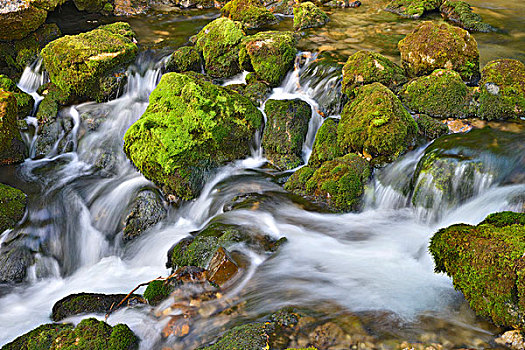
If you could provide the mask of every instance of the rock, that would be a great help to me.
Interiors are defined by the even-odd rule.
[[[145,231],[159,222],[167,216],[167,211],[164,202],[156,192],[152,190],[142,190],[137,196],[131,207],[130,212],[126,218],[124,223],[123,238],[125,241],[134,239]]]
[[[149,283],[144,293],[144,297],[148,302],[152,306],[158,305],[162,301],[168,297],[174,289],[173,286],[168,283],[166,283],[167,281],[160,280],[156,280]]]
[[[444,135],[448,134],[449,130],[448,125],[444,123],[437,120],[425,114],[416,115],[415,119],[419,129],[420,133],[428,139],[432,140],[440,137]]]
[[[0,74],[0,89],[13,93],[15,97],[17,102],[18,118],[23,119],[31,114],[34,104],[34,100],[32,96],[26,93],[19,89],[17,85],[10,79],[6,76]]]
[[[11,229],[23,218],[25,211],[27,201],[26,196],[22,191],[4,184],[0,183],[0,234],[6,230]]]
[[[436,10],[439,8],[443,0],[392,0],[387,6],[385,10],[391,12],[395,13],[402,16],[411,18],[416,19],[420,18],[424,13]]]
[[[372,83],[359,89],[354,100],[346,105],[341,115],[341,119],[338,126],[338,144],[346,152],[358,152],[372,159],[372,164],[380,164],[393,161],[410,147],[413,143],[418,131],[416,123],[397,98],[390,90],[380,83]]]
[[[119,16],[132,16],[146,13],[149,8],[148,0],[114,0],[114,7],[113,14]]]
[[[248,84],[237,84],[227,85],[228,88],[237,92],[249,99],[256,106],[262,106],[262,103],[266,101],[272,89],[264,82],[258,80],[254,77],[256,79],[249,79],[250,74],[255,74],[250,72],[246,80]]]
[[[517,119],[525,117],[525,64],[519,61],[510,59],[502,59],[489,62],[482,70],[482,78],[480,82],[480,90],[478,116],[483,119],[490,120],[498,120]]]
[[[119,308],[135,305],[135,304],[144,302],[141,296],[133,294],[122,305],[117,308],[117,306],[126,296],[126,294],[107,294],[85,293],[78,293],[69,295],[61,299],[54,304],[52,310],[52,320],[56,322],[74,315],[98,313],[96,314],[106,314],[111,310],[115,311]]]
[[[302,146],[305,140],[308,130],[308,126],[312,113],[310,105],[305,101],[298,99],[292,100],[268,100],[265,105],[265,111],[267,119],[262,138],[262,147],[264,148],[266,157],[273,165],[282,170],[287,170],[295,168],[303,163],[302,158]]]
[[[371,51],[359,51],[349,57],[343,69],[342,92],[350,97],[354,97],[354,90],[359,87],[371,83],[378,82],[395,91],[403,84],[407,81],[403,69],[389,60],[389,59],[382,55]]]
[[[189,71],[193,71],[198,73],[202,73],[202,61],[199,53],[194,47],[188,46],[184,46],[174,51],[166,63],[165,68],[167,72],[176,72],[180,73]]]
[[[449,70],[438,69],[428,76],[417,78],[405,85],[399,94],[399,96],[405,105],[411,110],[417,113],[424,113],[434,117],[442,118],[453,117],[464,117],[469,115],[469,92],[467,87],[457,72]]]
[[[61,5],[65,3],[67,0],[30,0],[31,4],[39,8],[43,9],[47,11],[51,11],[55,10],[56,7]]]
[[[400,51],[402,63],[408,75],[413,76],[427,75],[440,68],[453,70],[459,73],[464,81],[475,85],[479,78],[479,53],[476,40],[468,32],[460,28],[452,26],[446,23],[438,23],[427,21],[417,26],[413,32],[409,34],[397,44]]]
[[[195,47],[203,56],[206,73],[215,78],[223,78],[230,77],[241,72],[239,61],[239,51],[241,42],[245,35],[242,23],[233,21],[226,18],[219,18],[206,25],[193,39],[195,42]]]
[[[285,189],[299,195],[305,196],[309,199],[327,206],[331,211],[338,212],[345,212],[354,211],[359,209],[366,182],[371,174],[369,165],[367,161],[355,154],[347,154],[347,155],[325,162],[317,169],[312,172],[312,168],[302,168],[291,177],[285,184]]]
[[[56,337],[61,331],[73,329],[75,327],[71,324],[63,324],[54,323],[52,324],[45,324],[40,326],[25,334],[20,336],[11,342],[3,346],[1,350],[40,349],[50,349],[53,344],[53,342]]]
[[[267,32],[260,32],[245,39],[239,54],[239,59],[241,66],[250,71],[254,71],[258,79],[266,82],[272,87],[278,86],[284,78],[286,74],[293,65],[297,53],[296,44],[296,40],[292,32],[286,32],[271,31]]]
[[[269,338],[269,334],[274,332],[274,323],[252,323],[235,327],[227,331],[215,344],[208,346],[198,348],[198,350],[217,350],[250,349],[270,349]]]
[[[22,39],[32,32],[39,28],[44,22],[47,16],[47,11],[34,5],[31,1],[26,1],[20,2],[11,7],[7,6],[0,9],[0,40],[5,41],[18,40]]]
[[[344,153],[337,141],[337,128],[339,123],[337,119],[328,118],[323,123],[317,132],[308,163],[308,167],[318,168],[324,162],[333,160],[344,155]]]
[[[25,158],[27,153],[26,146],[22,140],[18,126],[17,119],[18,110],[15,94],[0,89],[0,165],[10,164],[22,162]]]
[[[276,17],[267,9],[263,5],[260,0],[232,0],[227,3],[224,6],[221,10],[222,15],[234,21],[242,22],[248,29],[252,29],[264,27],[273,24],[277,22]]]
[[[134,34],[128,23],[117,22],[112,24],[101,26],[89,32],[73,36],[65,36],[49,43],[42,51],[42,55],[45,67],[50,76],[50,80],[71,100],[78,101],[93,100],[102,101],[108,93],[100,87],[105,78],[133,61],[138,50],[137,46],[134,42]]]
[[[128,157],[145,177],[156,183],[167,196],[171,194],[180,199],[189,200],[197,197],[210,171],[231,161],[250,155],[250,145],[256,132],[261,127],[263,119],[262,113],[246,98],[226,88],[214,85],[202,79],[185,74],[167,73],[162,78],[157,87],[150,96],[148,108],[141,118],[130,127],[124,137],[125,142],[124,149]]]
[[[314,4],[311,2],[304,2],[297,5],[293,7],[293,22],[294,30],[300,30],[310,28],[321,27],[326,24],[329,20],[329,18],[325,12],[320,9]]]
[[[491,318],[495,324],[507,327],[523,327],[525,323],[525,285],[524,280],[525,262],[523,254],[525,247],[525,213],[501,212],[490,215],[482,222],[476,226],[461,224],[453,225],[440,230],[432,237],[429,248],[435,262],[435,271],[448,274],[453,280],[454,287],[462,292],[472,308],[478,315]]]
[[[105,0],[72,0],[78,10],[93,13],[111,14],[113,12],[114,8],[112,4],[113,1]]]
[[[8,246],[2,245],[0,252],[0,283],[21,283],[26,278],[27,272],[27,268],[34,263],[34,259],[30,250],[26,247],[14,245],[15,246]]]
[[[483,22],[481,16],[473,12],[471,7],[467,2],[461,1],[445,0],[440,7],[441,16],[447,20],[462,28],[471,32],[481,32],[486,33],[495,31],[495,28]]]
[[[499,345],[507,347],[513,350],[519,350],[525,348],[525,340],[523,335],[520,330],[512,330],[504,333],[499,337],[494,340]]]
[[[207,273],[207,279],[211,282],[221,287],[234,277],[237,273],[239,269],[238,265],[232,258],[228,252],[223,247],[219,247],[210,261]]]

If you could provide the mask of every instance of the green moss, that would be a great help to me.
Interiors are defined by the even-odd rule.
[[[355,99],[346,105],[341,115],[341,120],[338,126],[338,144],[346,152],[357,152],[372,158],[372,164],[379,164],[392,161],[408,149],[413,142],[418,131],[418,127],[413,119],[408,113],[394,94],[381,83],[372,83],[359,89]]]
[[[416,117],[416,121],[421,134],[427,138],[432,140],[444,135],[448,134],[449,130],[447,125],[424,114],[421,114]]]
[[[202,70],[202,63],[200,55],[197,50],[193,47],[189,46],[185,46],[178,49],[173,52],[171,56],[166,63],[166,71],[171,72],[179,72],[194,71],[200,73]]]
[[[19,40],[24,38],[41,26],[45,22],[47,15],[47,11],[35,6],[31,2],[26,2],[27,6],[26,7],[20,6],[18,10],[16,11],[4,13],[0,13],[0,40],[4,41]]]
[[[457,1],[445,0],[440,7],[440,11],[445,19],[471,32],[485,32],[485,33],[494,31],[493,27],[483,22],[481,16],[473,12],[472,9],[468,3],[463,1]]]
[[[414,112],[427,114],[433,117],[447,118],[448,117],[465,117],[468,112],[468,89],[457,72],[439,69],[434,71],[431,75],[415,79],[405,85],[399,95],[404,104]]]
[[[287,181],[284,186],[287,191],[303,196],[309,195],[306,189],[306,183],[312,176],[316,170],[316,168],[308,166],[304,166],[297,170],[292,175]]]
[[[430,11],[437,10],[441,4],[443,0],[392,0],[387,6],[386,10],[400,15],[404,17],[414,18],[415,19],[419,18],[425,13]]]
[[[150,305],[156,305],[169,296],[173,290],[173,286],[165,283],[166,281],[157,280],[149,283],[143,295]]]
[[[337,141],[337,134],[338,120],[330,118],[325,120],[317,132],[313,146],[311,155],[308,162],[308,166],[318,168],[323,162],[332,160],[336,158],[344,155],[342,150]]]
[[[240,64],[246,69],[252,67],[258,79],[266,82],[273,87],[278,86],[293,65],[297,53],[296,44],[296,40],[292,32],[277,32],[272,31],[268,32],[260,32],[255,35],[247,37],[244,41],[239,54]]]
[[[268,349],[270,348],[269,341],[269,333],[273,332],[274,327],[272,323],[253,323],[235,327],[225,333],[215,344],[208,346],[199,348],[199,350],[229,350],[242,349],[251,350]]]
[[[0,165],[17,163],[21,162],[25,159],[26,149],[25,145],[22,140],[18,127],[17,118],[18,111],[17,106],[17,101],[14,94],[0,89]]]
[[[207,25],[194,37],[196,49],[203,54],[205,69],[210,76],[218,78],[230,77],[240,72],[239,59],[239,45],[245,36],[242,23],[233,21],[226,18],[220,18],[211,22]]]
[[[68,96],[74,100],[84,100],[88,99],[97,100],[101,98],[100,83],[101,79],[118,69],[133,61],[138,50],[137,46],[132,39],[134,35],[128,23],[118,22],[108,25],[101,26],[89,32],[73,36],[65,36],[50,43],[41,51],[45,67],[49,73],[51,81]]]
[[[510,59],[502,59],[489,62],[483,69],[480,83],[480,87],[478,116],[483,119],[490,120],[494,120],[517,119],[525,117],[525,64],[519,61]]]
[[[22,119],[31,114],[32,108],[33,110],[34,101],[33,97],[19,89],[15,83],[5,75],[0,75],[0,89],[13,93],[16,99],[17,103],[18,115],[19,119]]]
[[[73,2],[79,11],[84,11],[93,13],[112,12],[113,8],[111,1],[105,0],[73,0]]]
[[[271,88],[264,82],[255,79],[255,80],[248,82],[247,78],[247,84],[232,84],[227,86],[228,88],[233,90],[248,98],[256,106],[261,106],[262,104],[267,98],[271,91]]]
[[[144,175],[161,187],[166,195],[173,194],[177,197],[186,200],[195,198],[199,193],[210,170],[214,169],[218,166],[246,156],[250,154],[250,144],[256,131],[261,127],[263,118],[261,112],[246,98],[230,90],[186,74],[168,73],[163,76],[159,84],[150,96],[149,105],[142,117],[128,129],[124,138],[125,142],[124,150],[129,158]]]
[[[311,2],[302,2],[293,7],[293,24],[294,30],[300,30],[310,28],[320,27],[326,24],[329,20],[329,18],[325,12],[320,9],[314,4]]]
[[[265,111],[267,119],[262,139],[262,147],[264,148],[266,157],[270,162],[278,168],[284,170],[292,169],[302,164],[302,146],[305,140],[308,129],[308,124],[312,114],[310,105],[306,102],[298,99],[292,100],[268,100],[265,105]]]
[[[350,97],[354,97],[354,90],[361,86],[375,82],[379,82],[391,89],[395,90],[407,81],[403,69],[396,65],[383,55],[369,51],[359,51],[349,57],[343,69],[342,92]]]
[[[1,350],[46,350],[50,349],[54,339],[56,338],[57,334],[64,330],[74,329],[72,324],[44,324],[17,338],[13,341],[3,346]]]
[[[439,230],[431,239],[429,250],[434,258],[436,272],[444,272],[453,278],[454,287],[462,292],[472,308],[478,315],[491,318],[496,325],[522,327],[525,323],[525,293],[523,281],[525,242],[525,214],[512,213],[503,213],[490,215],[487,220],[476,226],[472,226],[461,224]]]
[[[413,76],[427,75],[440,68],[453,70],[459,73],[464,81],[475,83],[479,78],[479,53],[476,40],[468,32],[460,28],[452,26],[446,23],[439,23],[427,21],[417,26],[412,33],[409,34],[397,44],[400,51],[402,63],[408,75]]]
[[[227,17],[232,20],[242,22],[247,28],[251,29],[263,27],[277,22],[275,16],[264,6],[260,0],[232,0],[227,3],[224,6],[221,10],[222,15]]]
[[[0,233],[6,230],[14,227],[14,225],[22,219],[25,211],[26,203],[26,195],[21,191],[15,188],[8,186],[4,184],[0,183]]]

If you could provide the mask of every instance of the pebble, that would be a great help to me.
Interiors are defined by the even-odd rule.
[[[29,1],[27,0],[0,0],[0,14],[4,14],[18,11],[29,6]]]

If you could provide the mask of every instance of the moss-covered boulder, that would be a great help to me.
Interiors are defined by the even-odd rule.
[[[93,13],[111,14],[113,12],[114,8],[113,4],[113,0],[72,0],[78,10]]]
[[[31,114],[34,104],[34,100],[32,96],[26,93],[19,89],[15,82],[14,82],[6,76],[0,74],[0,89],[13,93],[15,97],[17,102],[17,106],[18,114],[19,119],[23,119]]]
[[[20,1],[13,4],[4,4],[3,8],[0,12],[0,40],[4,41],[17,40],[22,39],[41,26],[47,18],[47,11],[36,6],[30,1]]]
[[[224,6],[221,10],[222,15],[232,20],[241,22],[249,29],[253,29],[263,27],[274,23],[277,21],[275,16],[265,7],[260,0],[232,0],[227,3]]]
[[[206,73],[213,77],[220,78],[230,77],[240,72],[239,55],[240,44],[245,35],[242,22],[235,22],[227,18],[219,18],[206,25],[193,39],[197,50],[203,55]]]
[[[268,100],[265,105],[265,111],[267,119],[262,138],[262,147],[264,148],[266,158],[275,166],[279,169],[284,170],[292,169],[302,164],[302,147],[307,134],[309,121],[312,115],[312,111],[310,105],[305,101],[298,99],[292,100]]]
[[[346,105],[341,115],[341,120],[338,126],[338,144],[346,152],[358,152],[372,159],[373,164],[380,164],[393,161],[411,146],[417,134],[418,130],[416,123],[397,98],[390,90],[380,83],[372,83],[359,89],[354,100]]]
[[[386,10],[397,14],[406,17],[416,19],[420,18],[425,13],[439,9],[440,6],[443,0],[393,0],[387,5]]]
[[[18,126],[17,117],[18,115],[17,102],[15,94],[0,89],[0,165],[10,164],[22,162],[25,158],[26,152],[26,148],[24,143],[22,140]]]
[[[454,225],[440,230],[432,237],[429,249],[435,261],[435,271],[448,274],[453,280],[454,287],[462,292],[472,308],[478,315],[491,318],[494,323],[502,326],[524,328],[525,321],[525,213],[501,212],[489,215],[483,222],[475,226],[460,224]]]
[[[424,113],[434,117],[446,118],[449,117],[464,117],[468,114],[469,102],[468,100],[469,92],[467,87],[457,72],[449,70],[438,69],[428,76],[417,78],[405,85],[399,95],[404,104],[411,110],[418,113]]]
[[[147,300],[149,304],[154,306],[158,304],[163,300],[167,298],[174,289],[172,285],[165,283],[168,281],[160,280],[155,280],[150,282],[144,292],[143,297]]]
[[[482,78],[480,82],[480,90],[478,116],[483,119],[492,120],[516,119],[525,117],[525,64],[519,61],[510,59],[500,59],[488,63],[482,70]]]
[[[194,75],[175,73],[168,73],[163,76],[157,87],[150,96],[149,105],[142,117],[129,128],[124,137],[124,151],[137,168],[149,179],[156,183],[166,195],[171,195],[184,200],[189,200],[197,197],[210,171],[231,161],[250,155],[250,146],[256,131],[260,129],[263,121],[262,113],[246,98],[226,88],[217,86]]]
[[[293,22],[294,30],[300,30],[310,28],[320,27],[326,24],[330,20],[327,14],[316,6],[313,2],[302,2],[293,7]]]
[[[270,86],[275,87],[279,85],[284,78],[286,74],[292,67],[297,53],[296,44],[296,40],[292,32],[286,32],[271,31],[267,32],[261,32],[246,38],[239,54],[240,63],[244,69],[255,72],[258,79],[267,82]]]
[[[304,196],[318,203],[326,205],[331,211],[340,212],[354,211],[359,209],[366,182],[371,174],[369,163],[361,157],[355,154],[348,154],[346,155],[323,163],[319,168],[312,172],[312,168],[308,168],[303,171],[294,173],[285,185],[286,189],[296,194]]]
[[[457,27],[444,23],[439,23],[427,21],[417,26],[414,30],[398,43],[398,47],[400,51],[402,63],[407,73],[411,76],[418,76],[430,74],[436,69],[440,68],[453,70],[459,73],[464,81],[472,83],[476,83],[479,78],[479,54],[477,43],[474,38],[469,32]]]
[[[449,127],[444,123],[429,116],[425,114],[420,114],[415,116],[415,119],[421,134],[428,139],[432,140],[440,137],[449,133]]]
[[[481,16],[473,12],[471,7],[468,3],[463,1],[445,0],[440,7],[440,12],[445,19],[471,32],[482,32],[486,33],[496,30],[491,26],[483,21]]]
[[[270,349],[270,339],[269,335],[274,332],[274,327],[273,323],[251,323],[232,328],[225,333],[215,344],[208,346],[198,348],[198,350],[213,350],[246,349],[254,350],[257,349]]]
[[[184,46],[174,51],[166,63],[165,68],[167,72],[176,72],[180,73],[182,72],[193,71],[198,73],[202,73],[202,61],[199,53],[194,47],[188,46]]]
[[[393,90],[397,90],[400,85],[404,84],[407,80],[403,69],[384,56],[378,53],[363,50],[356,53],[349,57],[343,69],[342,92],[350,97],[354,97],[354,90],[359,87],[371,83],[378,82]]]
[[[323,123],[317,132],[310,157],[308,161],[308,166],[315,168],[320,167],[323,162],[334,160],[334,159],[344,155],[344,153],[337,141],[337,137],[338,119],[327,118]]]
[[[83,100],[94,100],[101,101],[107,93],[104,89],[104,79],[112,73],[123,68],[128,64],[133,61],[138,50],[131,27],[126,23],[119,22],[102,26],[89,32],[73,36],[65,36],[49,43],[42,51],[42,55],[45,67],[49,74],[50,80],[72,100],[78,101]]]
[[[271,91],[271,89],[268,84],[255,78],[254,73],[249,73],[246,79],[247,84],[232,84],[227,86],[228,88],[233,90],[248,98],[256,106],[261,106],[263,102],[265,102]],[[255,79],[250,79],[251,75],[253,75]]]
[[[26,195],[20,190],[4,184],[0,183],[0,233],[8,229],[12,229],[18,221],[19,222],[23,217],[26,206]]]
[[[62,331],[75,328],[72,324],[64,324],[52,323],[42,325],[20,336],[11,342],[3,346],[1,350],[45,350],[50,349],[56,336]]]

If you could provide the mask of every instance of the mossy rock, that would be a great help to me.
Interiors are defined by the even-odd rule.
[[[113,11],[113,4],[112,6],[113,1],[105,0],[72,0],[76,8],[80,11],[84,11],[92,13],[97,13],[108,14]]]
[[[420,114],[416,116],[416,122],[418,126],[420,133],[428,139],[432,140],[440,137],[449,133],[449,127],[444,123],[429,116],[425,114]]]
[[[312,111],[310,105],[305,101],[298,99],[292,100],[268,100],[265,105],[265,111],[267,119],[262,138],[262,147],[264,148],[266,157],[271,163],[279,169],[284,170],[292,169],[302,164],[302,147],[307,134],[309,121],[312,115]]]
[[[440,6],[443,0],[393,0],[387,5],[386,10],[397,14],[401,16],[416,19],[420,18],[425,13],[439,9]]]
[[[445,19],[471,32],[481,32],[486,33],[495,31],[495,28],[486,23],[484,23],[481,16],[473,12],[471,6],[467,2],[459,1],[445,0],[440,7],[440,12]]]
[[[226,86],[231,90],[235,91],[249,99],[256,106],[262,106],[263,102],[265,102],[271,91],[271,88],[264,82],[258,80],[254,80],[245,84],[233,84]]]
[[[478,116],[483,119],[490,120],[498,120],[517,119],[525,117],[525,64],[519,61],[510,59],[502,59],[489,62],[482,70],[482,78],[480,82],[480,88]]]
[[[241,72],[239,61],[239,51],[241,42],[245,35],[242,22],[235,22],[227,18],[218,18],[207,25],[191,40],[195,40],[195,47],[203,56],[206,73],[211,76],[217,78],[223,78],[230,77]]]
[[[6,12],[2,11],[0,14],[0,40],[4,41],[19,40],[24,38],[43,24],[47,17],[47,11],[34,5],[31,1],[25,1],[20,3],[13,11]]]
[[[193,71],[198,73],[202,73],[202,60],[198,51],[194,47],[188,46],[184,46],[174,51],[166,63],[165,68],[167,72],[176,72],[180,73],[189,71]]]
[[[103,79],[119,69],[121,69],[134,60],[138,50],[137,46],[134,42],[134,34],[129,24],[122,22],[117,22],[112,24],[101,26],[89,32],[71,36],[65,36],[49,43],[42,51],[42,55],[45,67],[50,76],[50,80],[73,101],[93,100],[102,101],[106,93],[101,88],[101,83]]]
[[[222,15],[232,20],[241,22],[249,29],[261,28],[277,22],[276,18],[263,4],[260,0],[232,0],[227,3],[224,6],[221,10]]]
[[[334,159],[344,155],[344,153],[337,141],[337,137],[338,119],[328,118],[323,123],[317,132],[310,157],[307,165],[314,168],[320,167],[323,162],[334,160]]]
[[[37,7],[43,9],[47,11],[51,11],[55,10],[56,7],[61,5],[65,3],[67,0],[31,0],[31,3]]]
[[[74,329],[73,324],[63,324],[53,323],[51,324],[44,324],[20,336],[11,342],[3,346],[1,350],[46,350],[50,349],[55,338],[61,331]]]
[[[20,190],[4,184],[0,183],[0,233],[7,229],[11,229],[23,218],[27,202],[26,195]]]
[[[270,349],[269,334],[274,333],[274,323],[251,323],[232,328],[225,333],[215,344],[208,346],[198,348],[198,350],[233,350],[237,349],[250,350]]]
[[[166,283],[166,281],[156,280],[149,283],[146,289],[143,294],[145,299],[147,300],[149,304],[154,306],[159,304],[160,302],[168,297],[174,289],[172,285]]]
[[[300,30],[310,28],[321,27],[326,24],[330,20],[327,14],[316,6],[313,2],[302,2],[293,7],[293,24],[294,30]]]
[[[68,98],[67,94],[62,91],[56,85],[52,83],[48,83],[40,87],[37,92],[43,97],[43,100],[39,103],[38,108],[36,113],[36,117],[40,126],[44,125],[51,121],[55,120],[61,107],[67,103]]]
[[[156,183],[166,195],[172,194],[183,200],[190,200],[197,197],[210,171],[231,161],[250,155],[250,145],[257,130],[261,128],[263,117],[261,112],[246,98],[235,92],[190,75],[177,73],[166,73],[162,78],[157,87],[150,96],[149,105],[142,117],[129,128],[124,137],[124,150],[128,157],[145,177]]]
[[[288,32],[269,31],[267,32],[261,32],[246,38],[243,42],[239,55],[239,59],[241,66],[248,70],[255,72],[258,79],[267,82],[270,86],[275,87],[279,85],[284,78],[286,74],[292,67],[297,53],[296,44],[296,40],[292,32]]]
[[[428,76],[417,78],[413,80],[404,86],[399,94],[399,96],[405,105],[414,112],[427,114],[433,117],[443,118],[454,117],[458,118],[467,116],[469,112],[469,102],[468,100],[469,92],[467,87],[457,72],[449,70],[438,69]]]
[[[0,165],[19,163],[24,160],[27,152],[26,147],[21,137],[17,122],[18,116],[17,100],[15,94],[0,89]]]
[[[445,273],[451,277],[455,288],[463,293],[470,306],[478,315],[490,318],[496,324],[502,326],[523,328],[525,324],[525,214],[521,213],[502,212],[489,215],[483,222],[476,226],[461,224],[453,225],[440,230],[432,237],[429,248],[435,262],[435,271]]]
[[[354,90],[359,87],[371,83],[378,82],[395,91],[400,86],[408,80],[405,75],[403,69],[381,54],[369,51],[359,51],[349,57],[343,69],[342,92],[350,97],[354,97]]]
[[[31,114],[34,104],[34,100],[32,96],[26,93],[19,89],[17,85],[10,79],[4,75],[0,75],[0,89],[13,93],[15,97],[17,102],[18,118],[23,119]]]
[[[394,94],[386,87],[379,83],[372,83],[359,89],[354,100],[347,104],[343,110],[338,128],[338,144],[346,153],[355,152],[360,153],[371,159],[373,164],[381,164],[392,161],[407,150],[413,143],[418,132],[417,124]]]
[[[464,81],[474,84],[479,80],[479,53],[476,40],[466,30],[444,23],[438,23],[429,21],[425,21],[418,25],[414,30],[398,43],[398,49],[400,50],[402,63],[408,75],[413,76],[418,76],[427,75],[440,68],[453,70],[459,73]]]

